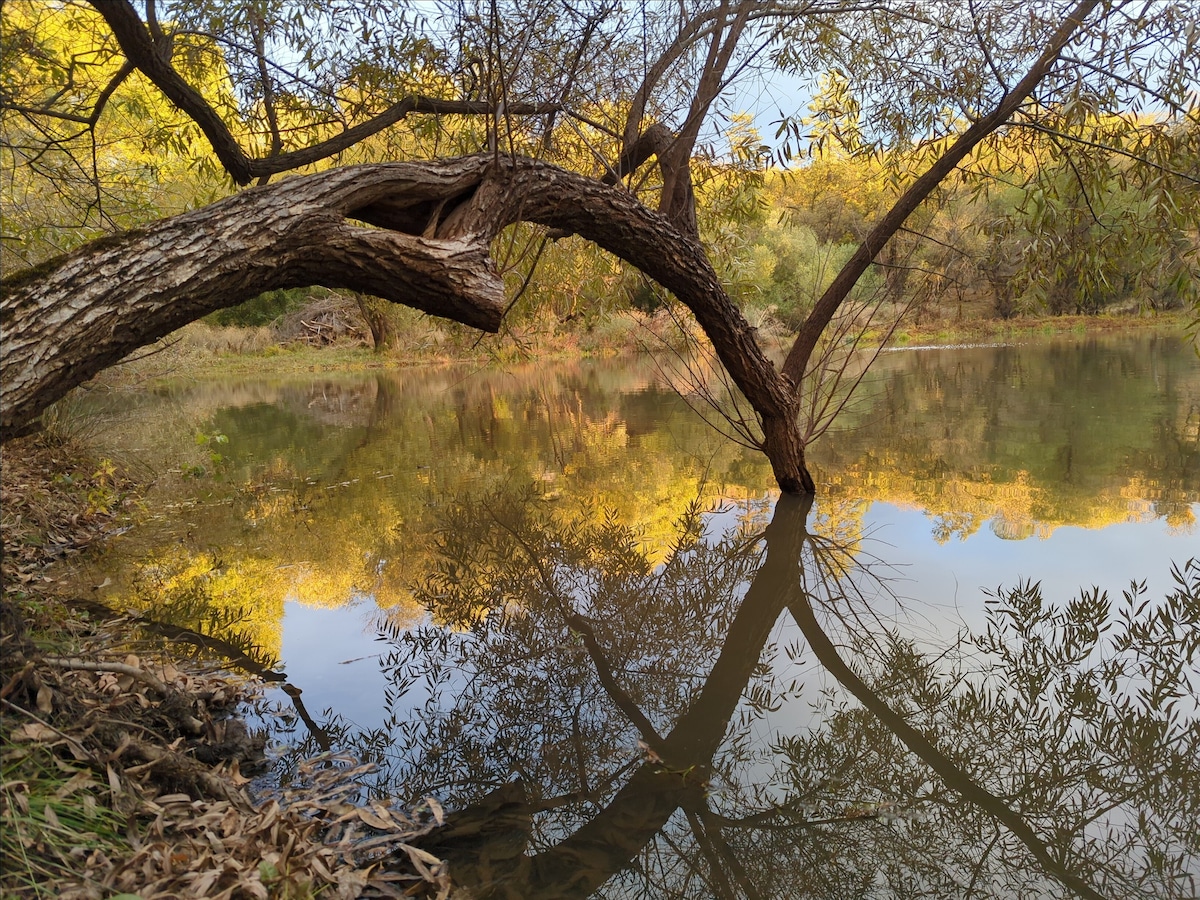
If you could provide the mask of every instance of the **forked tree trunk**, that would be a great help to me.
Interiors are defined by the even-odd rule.
[[[951,143],[881,219],[813,308],[779,372],[753,339],[753,331],[723,289],[694,232],[689,183],[664,192],[665,209],[682,227],[648,210],[624,189],[536,161],[486,155],[439,161],[349,167],[261,187],[140,231],[101,241],[0,285],[0,440],[31,431],[44,408],[105,367],[190,321],[268,290],[320,284],[371,294],[487,330],[497,330],[504,310],[503,286],[489,255],[490,242],[501,229],[517,221],[535,222],[591,240],[657,280],[691,309],[733,380],[757,413],[763,430],[762,445],[782,490],[789,493],[813,493],[796,413],[797,394],[821,335],[863,273],[913,210],[981,141],[1015,115],[1101,0],[1078,0],[1023,78]],[[96,4],[131,61],[202,128],[225,167],[238,183],[292,168],[334,152],[327,141],[305,152],[255,161],[246,156],[215,112],[169,65],[129,4]],[[652,151],[659,156],[666,187],[686,173],[686,154],[747,20],[720,5],[721,28],[712,33],[705,77],[675,149],[636,139],[648,91],[665,69],[648,75],[630,116],[620,173]],[[400,104],[365,130],[351,129],[338,139],[349,145],[418,107]],[[686,45],[678,42],[658,63],[665,67]]]
[[[442,161],[353,166],[249,190],[197,211],[167,219],[147,229],[106,238],[3,283],[0,299],[0,394],[4,440],[34,429],[41,412],[66,392],[133,351],[210,312],[236,304],[266,290],[318,285],[367,293],[488,331],[497,331],[504,311],[503,285],[489,254],[492,239],[507,225],[523,220],[583,236],[632,264],[671,291],[692,310],[736,384],[757,411],[767,433],[764,445],[782,490],[802,494],[813,491],[794,414],[795,386],[779,374],[754,339],[754,332],[724,290],[699,241],[643,205],[626,190],[532,160],[475,156]]]
[[[389,315],[389,307],[375,298],[360,293],[357,297],[357,307],[370,332],[372,339],[373,348],[378,354],[393,348],[398,344],[399,336],[394,322]]]

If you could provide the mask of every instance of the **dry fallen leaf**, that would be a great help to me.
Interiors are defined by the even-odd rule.
[[[61,800],[78,790],[82,788],[94,786],[96,783],[87,772],[79,772],[73,776],[55,792],[56,798]]]
[[[107,767],[107,776],[110,788],[114,796],[121,794],[122,788],[120,779],[112,765],[110,763]]]
[[[360,808],[356,810],[358,817],[364,824],[381,831],[389,831],[394,829],[394,823],[390,824],[368,810]]]
[[[392,812],[377,801],[371,801],[370,804],[372,809],[378,817],[387,823],[389,828],[394,830],[402,827],[394,818]]]
[[[244,776],[240,773],[240,765],[239,760],[235,759],[230,763],[228,771],[224,773],[225,777],[238,787],[251,783],[251,779]]]
[[[426,796],[424,801],[429,807],[434,817],[435,821],[439,827],[444,824],[444,811],[439,801],[435,798],[431,796]]]
[[[46,741],[57,740],[60,736],[56,730],[40,723],[27,723],[11,732],[10,739],[15,742],[30,741]]]

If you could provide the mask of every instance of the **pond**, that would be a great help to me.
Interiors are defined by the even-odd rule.
[[[328,750],[376,763],[361,791],[388,804],[436,799],[455,822],[435,851],[476,897],[1196,896],[1200,877],[1200,726],[1200,537],[1200,364],[1183,339],[1125,336],[1011,346],[900,350],[882,355],[853,403],[811,452],[819,493],[814,506],[776,496],[766,461],[721,436],[643,359],[477,370],[456,368],[171,384],[149,393],[103,397],[96,411],[110,452],[167,471],[146,499],[152,515],[74,573],[106,603],[214,636],[235,657],[286,675],[289,690],[271,689],[272,769],[256,786],[266,794],[295,777],[300,759]]]

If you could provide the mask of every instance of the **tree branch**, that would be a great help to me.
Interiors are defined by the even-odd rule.
[[[153,82],[174,105],[195,121],[205,135],[223,168],[239,185],[313,164],[337,154],[397,123],[411,113],[424,113],[436,115],[495,115],[496,104],[479,101],[445,100],[418,95],[405,97],[377,115],[333,137],[304,148],[263,158],[254,158],[246,154],[224,122],[198,91],[191,87],[159,53],[149,32],[128,0],[89,0],[109,25],[128,60]],[[521,116],[546,115],[563,111],[559,103],[512,103],[505,107],[506,114]]]
[[[152,674],[134,666],[122,663],[96,661],[92,661],[76,658],[42,657],[41,662],[52,667],[70,670],[77,670],[97,672],[104,672],[127,675],[145,684],[164,697],[169,694],[169,689],[162,681]]]
[[[206,314],[269,290],[318,284],[364,292],[490,331],[498,329],[504,306],[503,285],[489,257],[491,231],[460,233],[444,238],[420,237],[432,204],[468,193],[486,170],[486,160],[474,157],[435,165],[393,164],[347,168],[247,191],[210,206],[166,220],[148,230],[111,236],[0,283],[0,323],[6,336],[0,351],[0,423],[5,441],[31,428],[42,409],[74,386],[137,349]],[[383,227],[365,228],[346,220],[353,218]]]
[[[1091,900],[1103,900],[1102,896],[1085,880],[1072,872],[1051,856],[1046,844],[1026,821],[999,798],[974,780],[902,716],[896,712],[856,674],[844,660],[817,621],[807,594],[798,586],[789,591],[788,608],[820,663],[860,702],[952,788],[964,797],[1002,822],[1030,851],[1046,871],[1076,893]]]
[[[129,0],[90,0],[92,5],[108,24],[126,57],[179,109],[196,123],[205,135],[222,165],[238,184],[247,185],[253,178],[249,159],[223,121],[202,96],[181,77],[159,51],[158,45]]]
[[[903,224],[908,217],[978,144],[1007,121],[1054,66],[1063,50],[1080,29],[1085,19],[1099,4],[1101,0],[1081,0],[1052,36],[1046,48],[1026,74],[989,114],[979,119],[957,138],[929,169],[916,180],[867,236],[817,303],[802,327],[785,361],[782,371],[795,385],[801,382],[820,336],[839,307],[887,241]]]

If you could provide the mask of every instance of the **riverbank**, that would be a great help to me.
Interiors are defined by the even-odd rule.
[[[1195,317],[1181,310],[1143,315],[1058,316],[1054,317],[1019,317],[1008,319],[983,318],[915,323],[898,330],[891,340],[892,346],[928,345],[932,346],[1020,341],[1032,341],[1103,334],[1136,333],[1152,332],[1185,335]]]
[[[317,760],[303,766],[291,789],[257,806],[244,791],[247,770],[262,761],[262,742],[248,733],[235,714],[257,684],[214,666],[174,657],[168,644],[138,642],[138,622],[102,620],[80,610],[89,600],[59,589],[53,565],[127,526],[138,513],[138,485],[110,461],[93,459],[85,446],[42,436],[8,443],[3,450],[3,596],[0,600],[0,760],[3,770],[0,894],[6,898],[153,898],[180,897],[260,898],[358,897],[368,890],[378,896],[447,896],[450,882],[439,860],[413,846],[440,821],[375,804],[366,809],[351,803],[367,770],[346,760]],[[366,825],[377,838],[368,853],[350,833],[356,823],[360,837]]]
[[[483,367],[513,365],[525,362],[604,358],[683,347],[672,321],[666,315],[648,316],[636,312],[616,315],[588,333],[529,326],[499,335],[483,335],[463,329],[449,333],[436,329],[437,340],[428,335],[432,325],[393,348],[378,353],[358,339],[317,346],[306,342],[278,343],[267,328],[216,327],[195,322],[162,343],[99,375],[92,385],[102,387],[134,387],[160,379],[303,374],[307,372],[352,372],[426,365],[471,364]],[[1148,315],[1126,315],[994,318],[916,318],[889,335],[868,332],[864,350],[887,338],[891,347],[926,346],[1036,341],[1101,334],[1157,332],[1184,335],[1194,320],[1188,312],[1177,311]],[[758,330],[768,351],[785,352],[794,337],[773,323],[763,323]],[[699,336],[692,325],[691,341]]]

